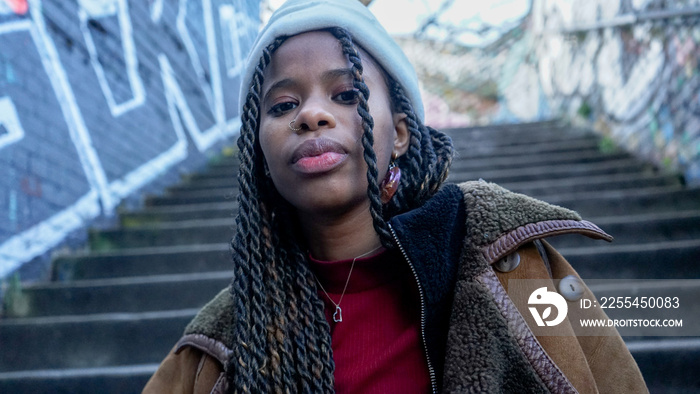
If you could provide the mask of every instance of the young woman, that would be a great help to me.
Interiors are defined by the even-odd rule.
[[[450,138],[422,124],[423,110],[416,76],[402,52],[365,7],[355,0],[291,0],[280,7],[260,34],[251,53],[242,88],[242,125],[240,137],[239,210],[232,245],[234,272],[233,282],[202,310],[147,385],[145,392],[247,392],[262,393],[379,392],[637,392],[646,390],[638,369],[618,334],[580,338],[574,336],[536,337],[506,293],[507,279],[528,278],[579,280],[569,264],[540,238],[553,234],[578,233],[606,240],[609,236],[573,212],[512,193],[484,181],[443,186],[453,154]],[[582,295],[559,290],[570,301]]]

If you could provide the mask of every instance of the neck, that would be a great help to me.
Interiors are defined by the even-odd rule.
[[[311,255],[318,260],[333,261],[355,258],[381,246],[380,238],[374,229],[372,219],[367,206],[355,211],[338,216],[318,215],[312,215],[304,213],[299,213],[299,220],[308,243]]]

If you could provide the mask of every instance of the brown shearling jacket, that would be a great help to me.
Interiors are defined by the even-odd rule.
[[[558,234],[579,233],[593,238],[611,240],[610,236],[591,223],[584,221],[574,212],[505,190],[493,184],[480,181],[446,186],[420,209],[392,218],[390,226],[397,245],[414,271],[423,300],[421,308],[427,318],[422,327],[434,392],[543,392],[566,393],[641,393],[648,392],[640,371],[620,336],[613,330],[594,336],[575,336],[570,322],[580,317],[576,308],[571,308],[566,320],[558,326],[556,336],[534,335],[533,324],[525,304],[514,302],[508,294],[509,279],[543,279],[551,291],[556,291],[556,281],[570,275],[579,278],[569,263],[542,238]],[[231,295],[225,289],[198,314],[148,383],[143,393],[224,393],[227,389],[223,368],[231,353],[230,339],[215,322],[230,319]],[[510,271],[498,270],[504,258],[516,256],[519,263]],[[605,313],[598,309],[586,312],[586,318],[606,318]],[[592,295],[582,282],[585,297],[593,299]]]

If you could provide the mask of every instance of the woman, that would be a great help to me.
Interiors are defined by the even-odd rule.
[[[443,186],[453,154],[450,138],[422,124],[423,110],[416,76],[402,52],[365,7],[355,0],[291,0],[278,9],[255,43],[242,84],[242,128],[238,142],[241,164],[239,175],[240,191],[236,233],[232,241],[234,276],[232,283],[200,312],[146,387],[145,392],[494,392],[580,392],[646,390],[638,368],[618,335],[578,338],[574,336],[536,337],[506,294],[508,278],[558,279],[576,274],[564,259],[539,238],[552,234],[579,233],[608,240],[609,236],[573,212],[515,194],[485,182]]]

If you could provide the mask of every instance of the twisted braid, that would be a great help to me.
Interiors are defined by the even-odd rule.
[[[388,225],[382,216],[382,203],[380,197],[376,156],[373,148],[374,140],[373,131],[374,121],[369,112],[369,107],[368,103],[370,92],[362,76],[363,68],[359,53],[352,40],[350,34],[343,28],[333,28],[329,30],[341,43],[343,53],[347,55],[352,66],[353,84],[359,93],[357,111],[362,120],[362,143],[364,151],[364,159],[367,165],[368,194],[370,202],[370,211],[373,221],[373,226],[384,246],[388,248],[393,248],[393,240]]]
[[[278,293],[270,293],[266,290],[275,288],[265,284],[279,280],[273,264],[275,254],[270,246],[270,224],[264,208],[257,180],[261,178],[261,152],[256,140],[259,120],[260,97],[263,80],[263,72],[271,60],[271,54],[284,40],[280,39],[276,41],[265,50],[258,63],[241,116],[242,123],[240,136],[238,142],[240,166],[238,177],[240,192],[238,198],[239,212],[236,218],[237,230],[231,242],[234,265],[234,275],[230,289],[234,302],[234,315],[236,319],[233,330],[234,339],[233,356],[226,367],[227,377],[233,386],[243,391],[270,392],[270,376],[279,381],[281,372],[276,370],[279,364],[274,361],[279,353],[277,341],[273,339],[279,336],[284,337],[284,321],[273,320],[272,316],[280,316],[268,313],[267,309],[281,309]],[[267,267],[264,276],[263,267]]]

